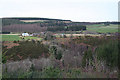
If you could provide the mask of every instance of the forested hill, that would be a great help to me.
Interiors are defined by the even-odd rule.
[[[29,17],[28,18],[26,17],[12,17],[10,18],[3,18],[2,21],[2,28],[3,32],[34,32],[49,31],[70,31],[68,30],[73,31],[86,30],[86,25],[101,24],[107,24],[105,25],[112,24],[120,24],[120,23],[116,22],[73,22],[70,20],[55,19],[43,18],[37,18],[31,17],[33,18]]]
[[[68,22],[72,22],[71,20],[62,20],[62,19],[49,19],[49,18],[30,18],[28,17],[28,18],[27,17],[23,17],[23,18],[22,17],[15,17],[15,18],[13,18],[11,17],[11,18],[4,18],[2,19],[3,26],[6,26],[6,25],[11,25],[11,24],[29,24],[29,23],[42,23],[43,21],[45,24],[46,22],[64,21],[65,22],[66,21],[67,22],[68,21]],[[31,20],[31,22],[28,23],[23,21],[30,21]],[[36,20],[34,21],[34,20]],[[32,21],[33,21],[33,22]]]
[[[79,30],[77,31],[82,30],[86,30],[86,27],[82,25],[84,24],[79,23],[75,23],[70,20],[53,19],[45,18],[3,18],[2,23],[3,21],[3,29],[2,27],[4,33],[5,32],[34,32],[49,31],[61,31],[68,30],[66,31],[71,30],[76,30],[74,31]],[[67,26],[67,30],[66,28]]]
[[[3,18],[6,19],[10,19],[23,20],[50,20],[63,21],[70,21],[72,20],[68,20],[56,19],[45,18],[41,18],[29,17],[16,17],[12,18],[13,17],[9,18]]]

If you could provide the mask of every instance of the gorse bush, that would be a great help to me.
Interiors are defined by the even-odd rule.
[[[8,50],[9,49],[5,48],[7,47],[2,45],[2,63],[6,63],[7,62],[7,58],[6,54]]]
[[[55,56],[56,59],[60,60],[62,57],[62,53],[63,52],[59,51],[58,52]]]
[[[109,41],[117,39],[117,37],[111,36],[112,37],[107,36],[103,37],[94,37],[90,36],[87,36],[83,37],[79,37],[75,39],[72,40],[78,44],[80,43],[84,43],[92,46],[99,46],[99,45],[108,43]]]
[[[13,41],[13,43],[17,43],[17,41]]]
[[[77,37],[77,38],[72,40],[71,42],[74,43],[78,44],[83,43],[87,44],[83,46],[90,45],[88,48],[88,50],[86,50],[82,58],[82,66],[83,68],[91,64],[93,66],[97,66],[94,64],[98,64],[93,62],[97,61],[96,60],[97,57],[98,61],[102,62],[106,62],[105,63],[104,67],[105,66],[107,65],[107,67],[112,68],[116,68],[118,65],[118,59],[119,55],[118,54],[118,50],[120,49],[118,41],[119,41],[118,38],[118,36],[106,36],[96,37],[87,36],[83,37]],[[90,48],[92,49],[89,49]]]
[[[5,46],[3,52],[5,53],[6,50],[8,50],[4,56],[7,56],[2,60],[8,60],[11,58],[13,58],[15,60],[19,60],[24,59],[29,57],[32,58],[45,57],[47,58],[48,56],[51,61],[55,61],[55,64],[50,63],[51,65],[37,71],[37,68],[36,70],[32,64],[32,66],[29,72],[23,73],[22,72],[14,74],[10,74],[10,77],[12,77],[15,75],[16,77],[25,78],[67,78],[73,78],[90,77],[91,71],[97,72],[100,71],[100,73],[106,76],[107,75],[111,75],[112,72],[114,76],[114,72],[117,71],[117,67],[119,62],[118,59],[119,55],[118,50],[120,49],[120,45],[118,41],[117,37],[113,36],[108,37],[106,36],[94,37],[88,36],[84,36],[86,37],[78,37],[71,40],[65,42],[60,46],[56,44],[50,44],[49,47],[45,45],[44,46],[41,42],[33,41],[35,40],[29,41],[23,41],[18,43],[21,45],[17,46],[16,46],[10,49],[6,49]],[[87,76],[83,73],[87,71],[88,73],[88,75]],[[99,74],[93,73],[94,74],[93,77],[96,77],[95,74],[97,75]],[[4,76],[8,75],[9,78],[9,76],[8,74],[4,74]],[[107,74],[107,73],[111,73],[109,74]],[[55,66],[53,67],[50,66]],[[116,72],[115,75],[116,77]],[[105,73],[103,73],[104,71]]]
[[[58,68],[49,67],[44,70],[43,71],[43,77],[46,78],[58,78],[61,76],[60,72],[61,74],[61,70]]]
[[[104,44],[98,47],[96,51],[97,57],[99,60],[104,61],[105,61],[107,66],[112,67],[117,67],[118,65],[118,41],[112,41],[106,44]]]
[[[66,71],[66,76],[70,78],[80,78],[81,76],[81,70],[79,69],[70,69]]]
[[[87,63],[92,62],[93,58],[93,56],[91,48],[89,48],[85,53],[82,60],[82,67],[85,67]],[[90,64],[89,63],[89,65],[90,65]]]
[[[33,70],[31,70],[26,72],[19,70],[14,72],[8,73],[10,72],[4,72],[3,74],[3,78],[80,78],[81,76],[81,70],[80,69],[76,69],[62,70],[59,68],[55,68],[51,66],[47,67],[41,71]]]
[[[57,47],[55,46],[51,46],[49,50],[50,53],[54,55],[58,54],[57,53]]]
[[[52,55],[52,57],[54,57],[56,59],[60,60],[62,57],[62,51],[57,48],[57,46],[51,46],[49,50],[49,51]]]
[[[21,44],[19,46],[15,46],[9,49],[7,53],[6,52],[5,56],[12,56],[10,57],[14,59],[12,60],[19,60],[29,58],[39,58],[40,56],[44,57],[48,57],[49,56],[49,52],[48,47],[44,45],[39,42],[31,41],[27,41],[25,42],[26,41],[18,43]]]

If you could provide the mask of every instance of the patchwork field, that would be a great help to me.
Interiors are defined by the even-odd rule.
[[[39,40],[42,40],[42,38],[35,37],[29,36],[23,38],[26,40],[31,39]]]
[[[2,35],[2,41],[16,41],[21,40],[19,36],[17,35]]]
[[[69,34],[63,34],[67,37],[72,37],[70,36],[75,37],[77,37],[82,36],[80,37],[84,36],[82,37],[86,36],[90,36],[94,37],[98,36],[102,36],[102,34],[71,34],[73,35]],[[60,37],[62,35],[56,34],[53,36]],[[110,36],[108,33],[106,36]]]
[[[8,35],[6,34],[4,35],[2,35],[2,39],[0,40],[5,41],[15,41],[22,40],[19,35],[9,34]],[[29,36],[23,38],[26,40],[31,39],[39,40],[42,40],[42,38],[35,37]]]
[[[87,27],[87,31],[97,32],[104,33],[111,33],[118,32],[118,25],[111,25],[113,24],[106,26],[105,26],[101,24],[102,25],[88,25]]]

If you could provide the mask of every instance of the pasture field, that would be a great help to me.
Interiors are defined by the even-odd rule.
[[[100,34],[72,34],[72,37],[76,37],[83,36],[81,37],[88,36],[94,37],[99,36],[103,36]],[[67,36],[65,37],[71,37],[71,34],[63,34]],[[56,34],[53,36],[60,37],[60,35],[58,34]],[[106,36],[110,36],[108,33]]]
[[[29,36],[23,38],[26,40],[31,39],[39,40],[42,40],[42,38],[35,37]]]
[[[6,34],[1,36],[3,38],[0,38],[2,41],[14,41],[23,40],[18,36],[20,35],[16,35],[10,34],[12,35],[8,34],[9,35]],[[23,38],[26,40],[31,39],[38,40],[42,40],[42,38],[40,38],[36,37],[28,36]]]
[[[29,39],[37,39],[37,37],[28,36],[23,38],[26,40]]]
[[[118,25],[112,25],[112,24],[108,26],[105,26],[101,24],[102,25],[87,25],[87,31],[97,32],[102,33],[111,33],[118,32]]]
[[[2,41],[17,41],[22,39],[17,35],[2,35]]]

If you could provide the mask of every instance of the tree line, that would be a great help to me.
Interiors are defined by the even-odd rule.
[[[47,30],[50,31],[54,31],[52,32],[57,31],[75,31],[86,30],[86,26],[77,25],[75,26],[67,26],[63,27],[65,26],[53,27],[48,27]]]

